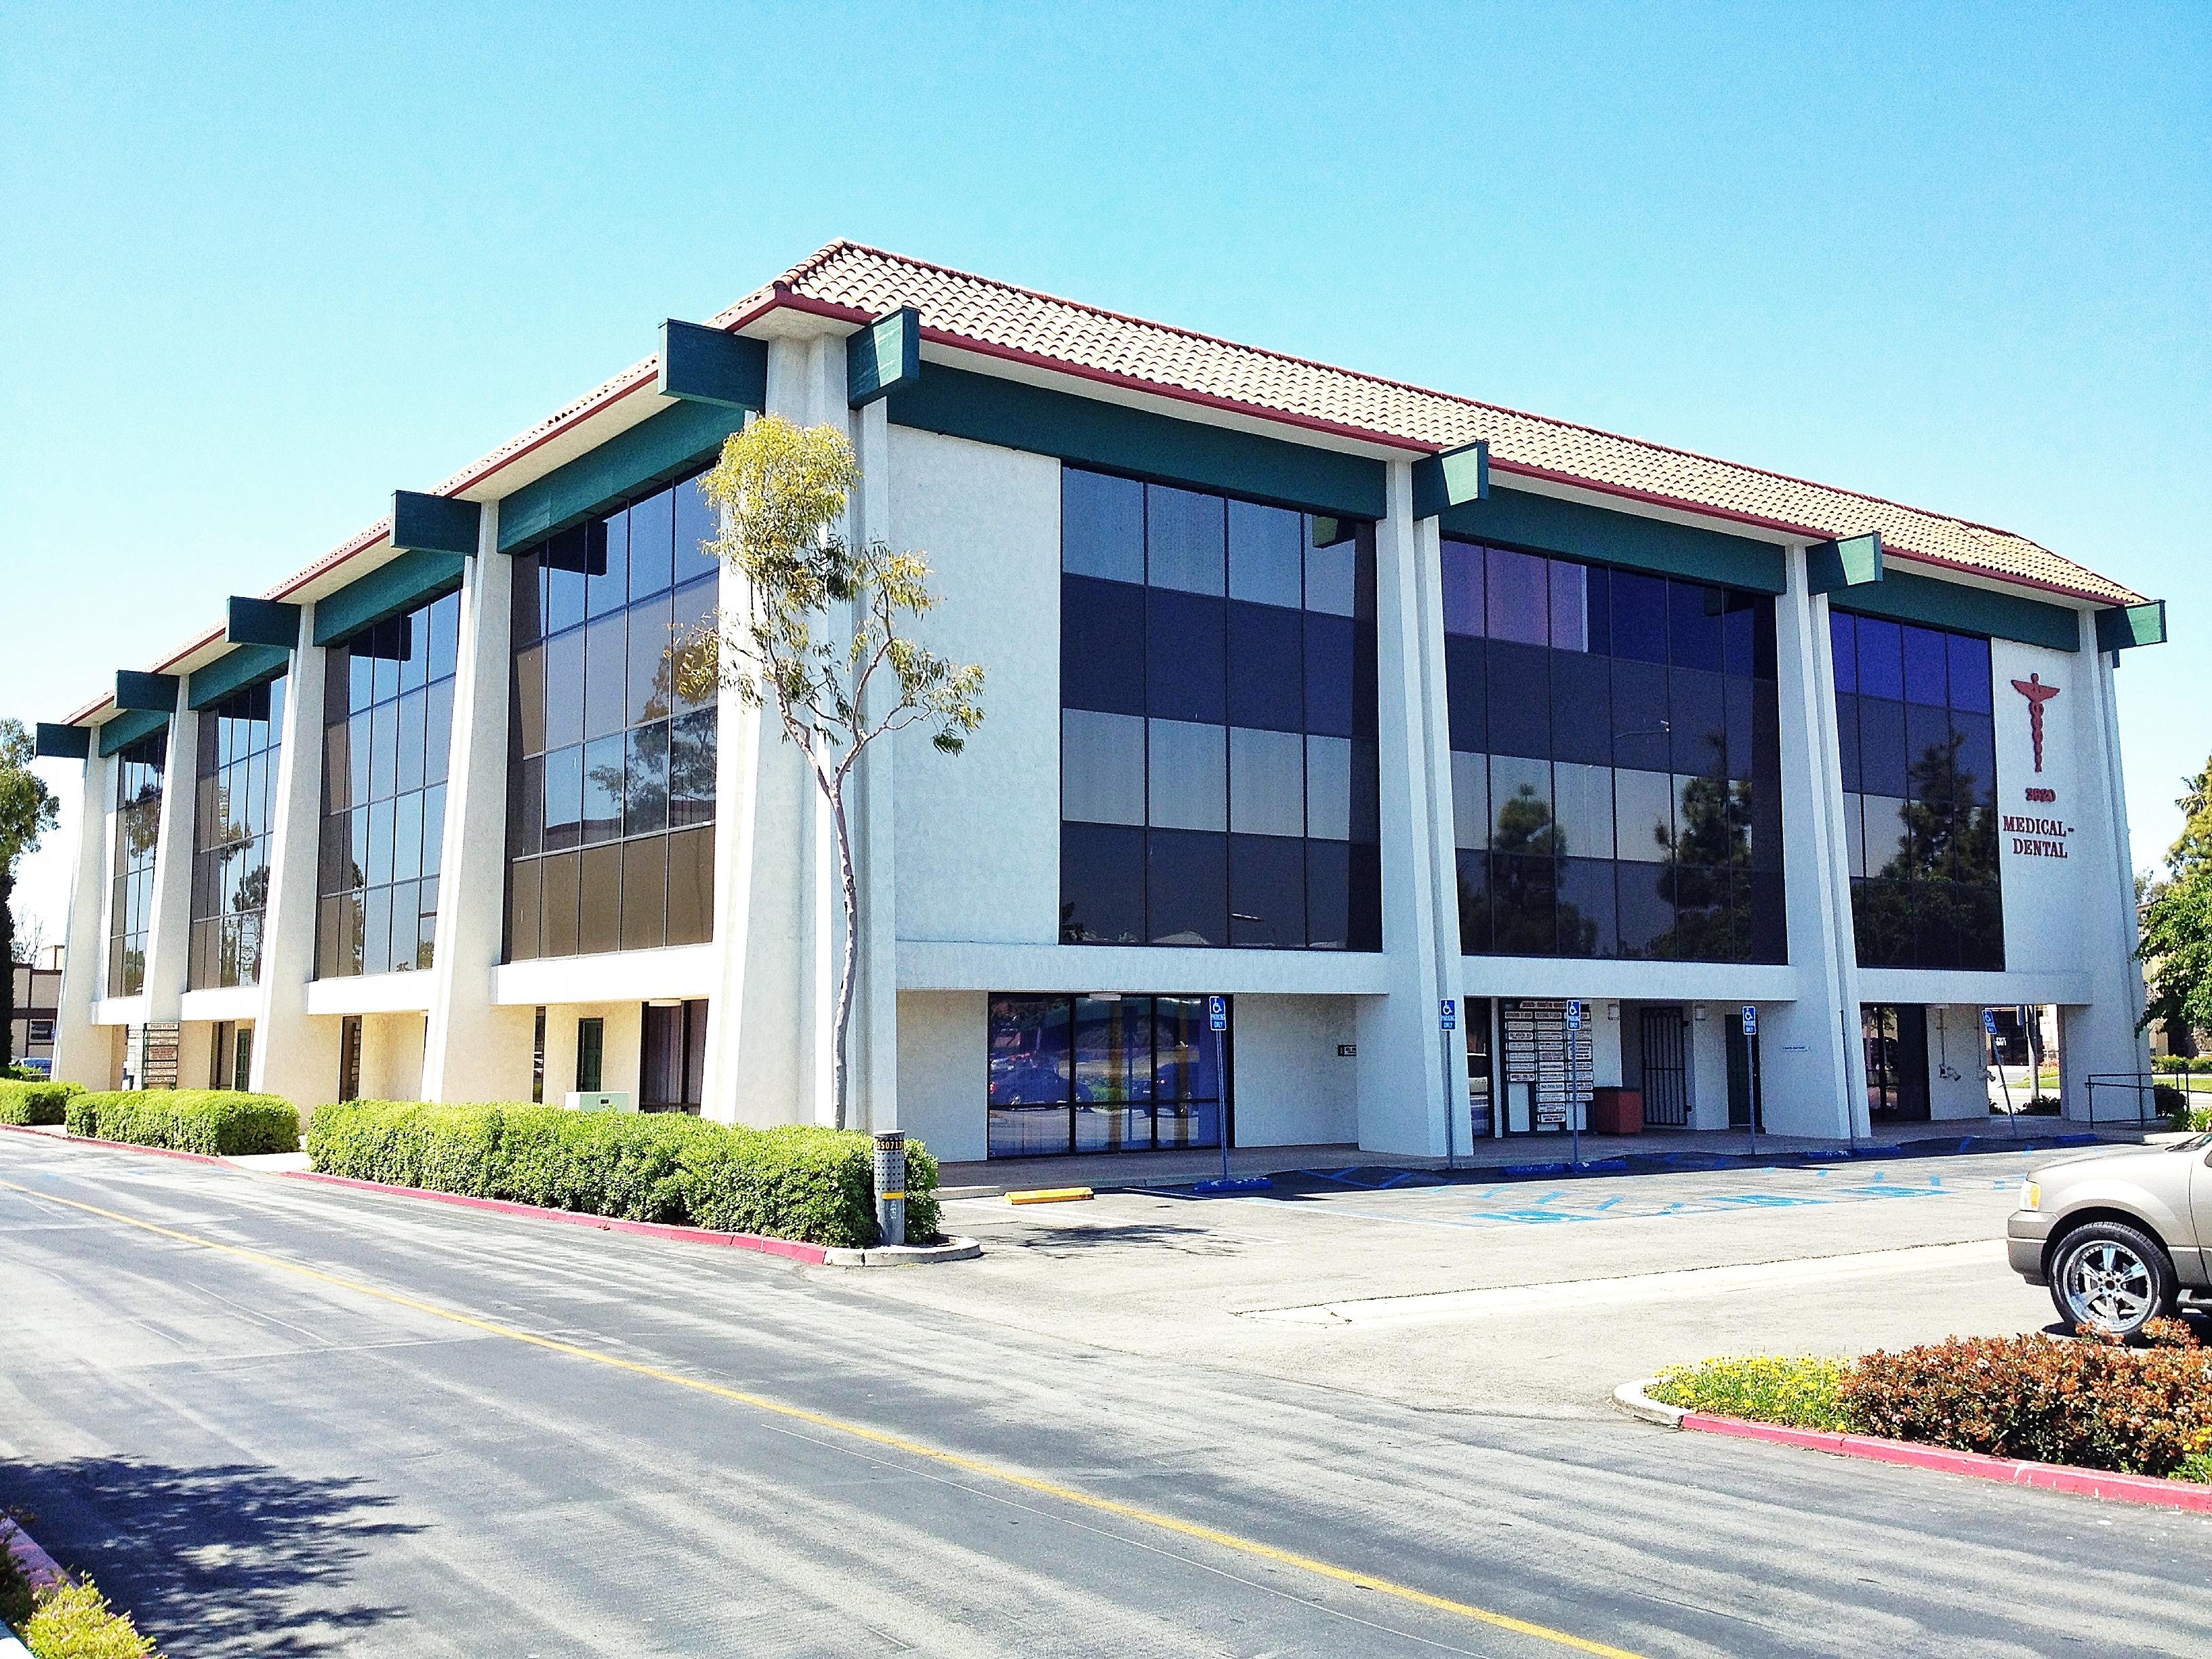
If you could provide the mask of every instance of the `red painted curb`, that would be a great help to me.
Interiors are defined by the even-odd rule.
[[[813,1265],[821,1265],[827,1260],[827,1247],[780,1238],[603,1217],[472,1195],[444,1193],[305,1170],[279,1170],[280,1176],[590,1228],[675,1241],[744,1249],[781,1256]]]
[[[220,1156],[202,1154],[185,1151],[108,1140],[99,1138],[66,1133],[58,1136],[46,1132],[51,1126],[31,1126],[0,1124],[0,1129],[40,1135],[43,1139],[64,1145],[82,1146],[149,1154],[219,1165],[226,1164],[228,1161]]]
[[[2000,1457],[1864,1435],[1802,1429],[1695,1413],[1682,1417],[1681,1429],[1797,1446],[1838,1455],[2089,1497],[2194,1511],[2212,1512],[2212,1485],[2094,1470]]]

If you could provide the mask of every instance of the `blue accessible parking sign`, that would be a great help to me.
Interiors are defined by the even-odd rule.
[[[1209,1028],[1215,1032],[1226,1030],[1228,1022],[1225,999],[1220,995],[1209,996]]]
[[[1455,999],[1444,999],[1440,1000],[1439,1008],[1440,1028],[1446,1030],[1454,1030],[1456,1026],[1456,1004]]]

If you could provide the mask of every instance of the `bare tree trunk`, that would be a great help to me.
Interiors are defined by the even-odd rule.
[[[13,1066],[15,1059],[13,1049],[13,1025],[15,1016],[15,933],[12,905],[14,878],[12,866],[0,866],[0,967],[4,967],[4,980],[0,980],[0,1071]]]
[[[833,1079],[836,1127],[842,1130],[848,1126],[848,1030],[854,1001],[858,939],[858,895],[842,780],[836,784],[823,783],[831,812],[839,862],[844,916],[843,939],[835,1022]]]

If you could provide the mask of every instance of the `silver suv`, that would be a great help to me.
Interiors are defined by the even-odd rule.
[[[2212,1297],[2212,1133],[2160,1145],[2088,1153],[2041,1169],[2022,1183],[2019,1208],[2008,1219],[2008,1254],[2010,1265],[2031,1284],[2048,1286],[2060,1317],[2069,1328],[2086,1325],[2122,1338],[2134,1336],[2149,1319],[2174,1310],[2182,1297]]]

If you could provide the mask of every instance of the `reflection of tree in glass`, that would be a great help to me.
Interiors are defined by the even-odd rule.
[[[158,840],[161,786],[158,781],[149,780],[124,806],[121,825],[128,854],[135,859],[154,852]]]
[[[621,802],[628,834],[670,825],[672,800],[712,800],[714,794],[715,750],[712,744],[678,740],[668,714],[678,707],[677,687],[713,674],[713,642],[683,637],[663,650],[642,713],[649,722],[629,731],[628,754],[590,769],[590,781],[607,797]]]
[[[1491,845],[1493,854],[1524,854],[1492,858],[1491,864],[1496,949],[1502,954],[1550,954],[1554,948],[1551,921],[1556,883],[1556,860],[1564,841],[1550,805],[1538,798],[1533,786],[1525,784],[1498,805]]]
[[[1674,926],[1662,940],[1662,953],[1685,960],[1732,961],[1747,957],[1750,939],[1749,883],[1752,793],[1750,784],[1718,775],[1701,775],[1684,781],[1678,796],[1676,821],[1671,834],[1662,838],[1675,905]],[[1725,753],[1725,732],[1711,732],[1703,739],[1716,750],[1716,773],[1725,769],[1717,763]]]
[[[1887,960],[1910,954],[1916,921],[1925,933],[1935,934],[1974,926],[1974,905],[1955,883],[1978,887],[1996,883],[1998,843],[1995,803],[1978,793],[1975,777],[1959,765],[1965,734],[1954,730],[1946,741],[1928,745],[1910,767],[1911,793],[1903,811],[1906,834],[1898,850],[1864,890],[1860,902],[1862,928],[1877,956]]]

